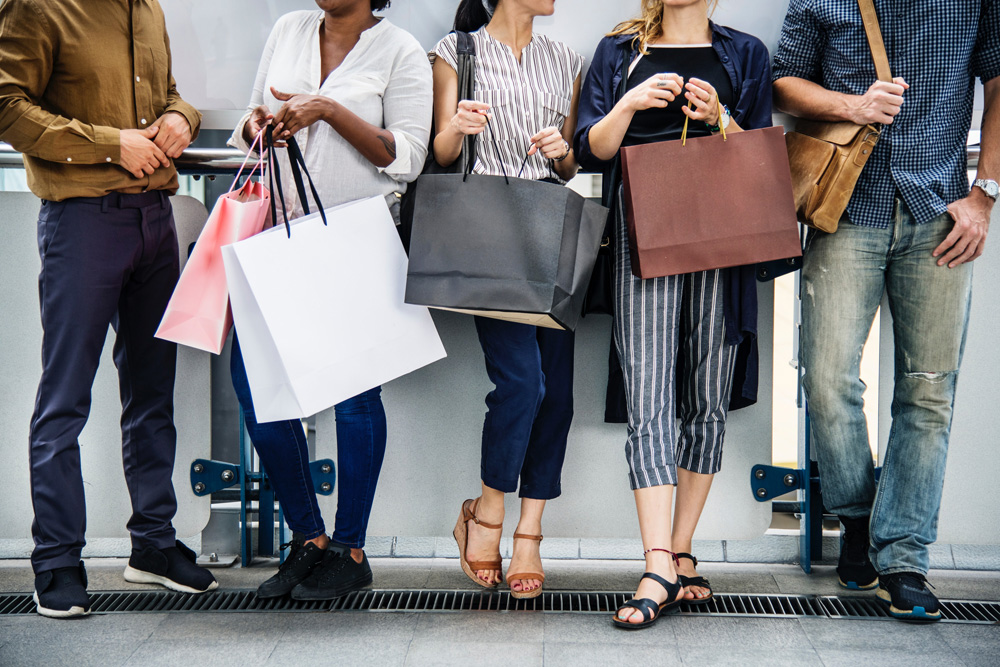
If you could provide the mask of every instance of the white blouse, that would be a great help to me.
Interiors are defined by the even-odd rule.
[[[272,30],[263,53],[247,112],[238,124],[228,144],[247,153],[251,147],[243,140],[243,129],[253,109],[264,103],[276,115],[283,103],[271,95],[270,87],[288,94],[322,95],[335,100],[367,122],[392,132],[396,146],[396,159],[384,169],[376,167],[325,122],[319,121],[295,135],[324,206],[328,208],[359,199],[383,194],[389,204],[421,173],[427,154],[433,109],[432,75],[428,57],[414,37],[385,19],[362,33],[358,42],[340,65],[321,83],[320,29],[325,13],[319,10],[292,12],[281,17]],[[293,219],[304,214],[292,181],[286,149],[277,149],[279,164],[289,217]]]
[[[476,142],[477,159],[474,169],[475,173],[500,175],[505,171],[510,176],[517,175],[530,147],[530,138],[546,127],[555,127],[561,131],[571,110],[574,87],[583,67],[583,58],[564,44],[536,32],[523,50],[519,62],[508,45],[494,39],[484,27],[472,33],[476,48],[475,99],[491,105],[492,120]],[[560,180],[550,161],[537,152],[526,161],[521,177],[533,180],[552,178]],[[438,43],[435,53],[457,71],[457,35],[451,32]]]

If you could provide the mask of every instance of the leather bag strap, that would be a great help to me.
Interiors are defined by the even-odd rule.
[[[859,5],[863,20],[866,33],[877,74],[879,80],[890,83],[892,82],[891,70],[877,14],[873,0],[858,0]]]

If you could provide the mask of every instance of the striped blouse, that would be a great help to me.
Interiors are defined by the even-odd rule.
[[[546,127],[555,127],[561,131],[570,113],[575,82],[582,70],[584,58],[564,44],[537,33],[523,50],[520,63],[509,47],[491,36],[484,27],[472,34],[476,44],[476,99],[492,106],[491,119],[477,146],[477,160],[473,171],[480,174],[503,175],[504,169],[509,176],[517,175],[530,147],[530,138]],[[526,161],[521,177],[533,180],[558,177],[550,161],[536,153]],[[457,70],[456,33],[451,33],[439,42],[435,49],[436,54]]]

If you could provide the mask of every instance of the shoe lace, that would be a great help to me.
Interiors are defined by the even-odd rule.
[[[284,560],[279,567],[279,572],[283,572],[290,568],[294,562],[300,558],[304,553],[303,545],[293,541],[281,544],[279,548],[282,550],[288,549],[289,551]]]
[[[924,586],[934,589],[936,588],[928,581],[924,575],[917,573],[901,573],[898,577],[899,584],[908,584],[918,589]]]

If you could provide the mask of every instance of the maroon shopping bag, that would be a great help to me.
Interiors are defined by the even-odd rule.
[[[622,159],[626,214],[633,274],[644,279],[746,265],[801,256],[801,246],[783,128],[770,128],[622,148]]]

